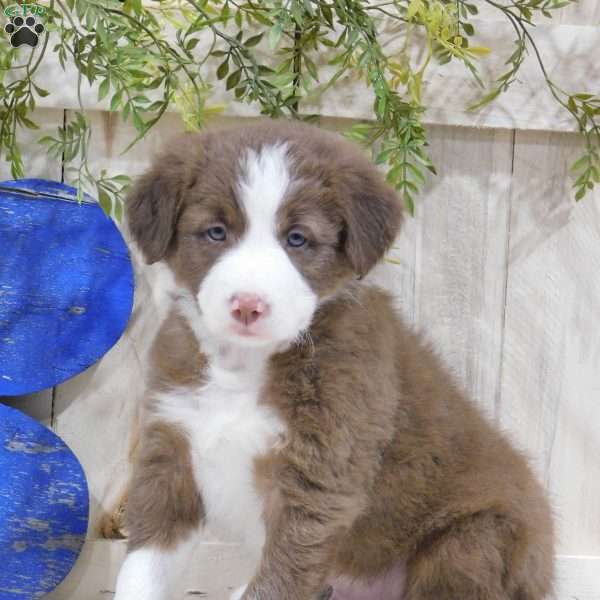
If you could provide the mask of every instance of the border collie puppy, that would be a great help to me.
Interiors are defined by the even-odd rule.
[[[244,541],[256,558],[255,576],[232,597],[252,600],[542,600],[551,592],[553,576],[553,528],[549,504],[523,456],[464,398],[431,350],[401,321],[386,293],[360,281],[392,244],[402,220],[399,199],[358,149],[334,134],[299,124],[266,121],[252,127],[185,135],[169,147],[134,187],[126,204],[130,231],[148,262],[166,261],[178,285],[177,298],[152,347],[152,380],[147,391],[140,444],[129,492],[126,520],[130,533],[128,553],[118,578],[116,600],[174,600],[169,581],[185,543],[203,524]]]

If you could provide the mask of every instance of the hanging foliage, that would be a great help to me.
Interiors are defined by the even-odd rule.
[[[350,128],[346,135],[373,148],[375,162],[387,166],[387,180],[398,189],[411,212],[428,173],[436,171],[427,151],[427,136],[422,118],[427,104],[422,90],[426,72],[435,63],[460,62],[482,89],[480,99],[469,108],[476,111],[512,87],[527,56],[538,63],[540,74],[555,100],[571,114],[585,142],[584,152],[572,166],[576,201],[580,199],[600,181],[600,98],[597,94],[565,91],[549,76],[531,30],[536,21],[577,0],[514,0],[506,3],[482,0],[510,23],[514,36],[514,50],[492,88],[486,90],[478,71],[478,61],[493,50],[476,44],[476,18],[481,2],[461,0],[221,0],[169,0],[157,2],[96,0],[49,0],[39,43],[28,52],[12,46],[8,35],[0,39],[0,151],[9,162],[15,179],[25,175],[18,136],[19,127],[37,128],[30,115],[38,99],[52,92],[36,85],[36,76],[47,53],[54,52],[63,68],[69,63],[77,67],[79,109],[55,134],[40,139],[51,155],[62,158],[67,166],[67,180],[97,196],[105,211],[120,219],[123,198],[130,181],[126,175],[93,174],[88,165],[91,130],[81,100],[81,87],[87,82],[97,90],[99,100],[109,99],[110,109],[133,123],[136,133],[127,150],[156,125],[169,107],[176,107],[189,129],[200,129],[221,106],[211,105],[215,78],[223,82],[231,101],[258,105],[261,113],[272,117],[313,118],[302,111],[302,100],[335,91],[349,75],[360,79],[373,95],[373,119]],[[396,24],[398,33],[392,49],[382,42],[381,22]],[[319,69],[323,56],[332,72],[324,82]],[[7,16],[11,10],[0,0]]]

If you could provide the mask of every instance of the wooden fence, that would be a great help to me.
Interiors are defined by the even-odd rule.
[[[473,115],[463,110],[473,90],[465,74],[433,74],[428,82],[432,106],[427,115],[433,157],[440,171],[418,203],[416,218],[409,219],[391,254],[401,264],[383,263],[371,277],[395,293],[400,312],[430,339],[464,388],[529,454],[553,501],[559,531],[557,600],[600,600],[600,191],[575,204],[567,168],[582,147],[566,115],[549,100],[532,64],[515,90],[482,113]],[[111,508],[127,477],[130,426],[144,386],[144,358],[164,309],[161,265],[138,268],[136,307],[126,334],[99,364],[58,388],[22,399],[3,400],[35,416],[62,436],[81,460],[89,478],[92,512],[88,544],[74,571],[49,599],[55,600],[92,600],[110,596],[125,547],[124,542],[101,540],[97,524],[103,509]],[[535,32],[548,57],[553,77],[579,92],[590,79],[600,90],[600,2],[585,0]],[[167,136],[184,128],[175,114],[167,114],[161,124],[131,152],[120,157],[120,151],[132,137],[133,130],[89,95],[85,99],[94,128],[92,165],[113,172],[140,173]],[[182,598],[204,592],[209,599],[220,599],[247,578],[249,565],[237,545],[222,543],[207,536],[196,548],[194,563],[182,578]],[[44,75],[52,92],[35,116],[43,131],[24,133],[22,140],[33,140],[61,125],[66,112],[76,107],[71,77],[50,64]],[[350,80],[340,92],[310,108],[322,113],[322,126],[337,130],[369,115],[370,99]],[[61,179],[61,162],[49,160],[43,148],[33,144],[25,144],[27,175]],[[508,31],[483,12],[482,30],[496,46],[510,39]],[[231,106],[225,120],[251,118],[247,108]],[[3,164],[0,176],[10,178]],[[501,56],[489,68],[499,68]]]

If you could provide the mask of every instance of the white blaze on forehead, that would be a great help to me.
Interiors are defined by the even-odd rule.
[[[266,348],[277,347],[294,339],[309,325],[317,304],[317,297],[291,260],[277,230],[277,213],[292,183],[288,146],[284,142],[264,146],[260,151],[242,149],[239,178],[236,183],[238,200],[246,216],[247,228],[240,240],[224,252],[202,281],[196,298],[207,333],[221,343],[231,343],[242,346],[254,345]],[[231,309],[233,298],[240,293],[256,295],[269,309],[266,315],[257,322],[254,328],[255,337],[244,338],[239,335]]]
[[[265,146],[259,153],[249,148],[242,160],[242,177],[238,183],[240,199],[243,204],[249,223],[249,233],[275,233],[275,217],[278,209],[282,203],[290,182],[290,177],[287,156],[287,145],[282,143],[277,145]]]

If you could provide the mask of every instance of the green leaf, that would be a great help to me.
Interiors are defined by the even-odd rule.
[[[488,104],[494,100],[499,96],[501,92],[501,88],[496,88],[482,98],[477,102],[467,107],[467,111],[475,111],[484,106]]]
[[[586,153],[585,155],[581,157],[573,163],[570,167],[570,172],[575,173],[586,167],[589,163],[589,157]]]
[[[405,165],[410,172],[412,173],[415,178],[420,184],[424,184],[425,182],[425,178],[420,170],[414,165],[410,163],[406,163]]]
[[[50,93],[46,90],[42,88],[41,88],[34,83],[32,83],[33,86],[35,90],[40,97],[47,97],[49,94]]]
[[[47,145],[51,145],[57,143],[57,140],[49,136],[42,136],[44,137],[38,139],[38,143],[40,144]]]
[[[407,11],[406,16],[406,20],[411,20],[418,12],[423,6],[423,0],[410,0]]]
[[[251,37],[247,39],[244,43],[246,47],[253,47],[257,45],[262,39],[264,35],[264,32],[263,32],[259,34]]]
[[[313,79],[318,82],[319,80],[317,69],[315,63],[309,58],[306,55],[303,57],[304,61],[304,65]]]
[[[102,81],[99,87],[98,96],[98,101],[102,100],[106,97],[110,90],[110,80],[108,77]]]
[[[98,200],[101,207],[106,215],[110,217],[112,209],[112,202],[110,196],[103,188],[99,187],[97,188],[98,194]]]
[[[190,38],[186,44],[186,49],[189,51],[193,50],[199,42],[200,41],[199,38]]]
[[[142,133],[143,132],[145,128],[145,124],[143,120],[137,111],[132,111],[132,117],[134,126],[138,132]]]
[[[237,86],[241,78],[242,73],[242,69],[237,70],[227,77],[226,84],[226,89],[229,90]]]
[[[110,111],[116,111],[120,104],[122,99],[123,89],[120,89],[113,95],[111,100],[110,107]]]
[[[326,4],[322,4],[320,7],[321,13],[324,19],[330,28],[332,29],[334,28],[333,19],[333,14],[330,7]]]
[[[270,30],[268,36],[268,44],[271,50],[275,49],[278,45],[281,39],[283,33],[283,29],[280,23],[276,23]]]
[[[414,200],[412,196],[408,191],[404,191],[403,196],[403,200],[404,198],[405,205],[410,215],[414,217],[415,213],[415,205]]]
[[[117,223],[121,223],[123,214],[123,206],[122,202],[117,200],[114,205],[114,217],[117,222]]]
[[[237,10],[234,16],[234,22],[238,28],[241,28],[243,23],[243,16],[241,11]]]
[[[218,79],[221,80],[226,77],[229,71],[229,66],[228,59],[221,63],[217,69],[216,74]]]
[[[462,23],[462,28],[465,33],[469,36],[473,36],[475,31],[473,25],[469,23]]]
[[[392,149],[388,149],[383,151],[378,154],[375,160],[375,164],[379,165],[387,162],[393,151]]]
[[[23,116],[19,117],[20,122],[27,128],[30,129],[40,129],[40,127],[35,123],[26,117]]]

